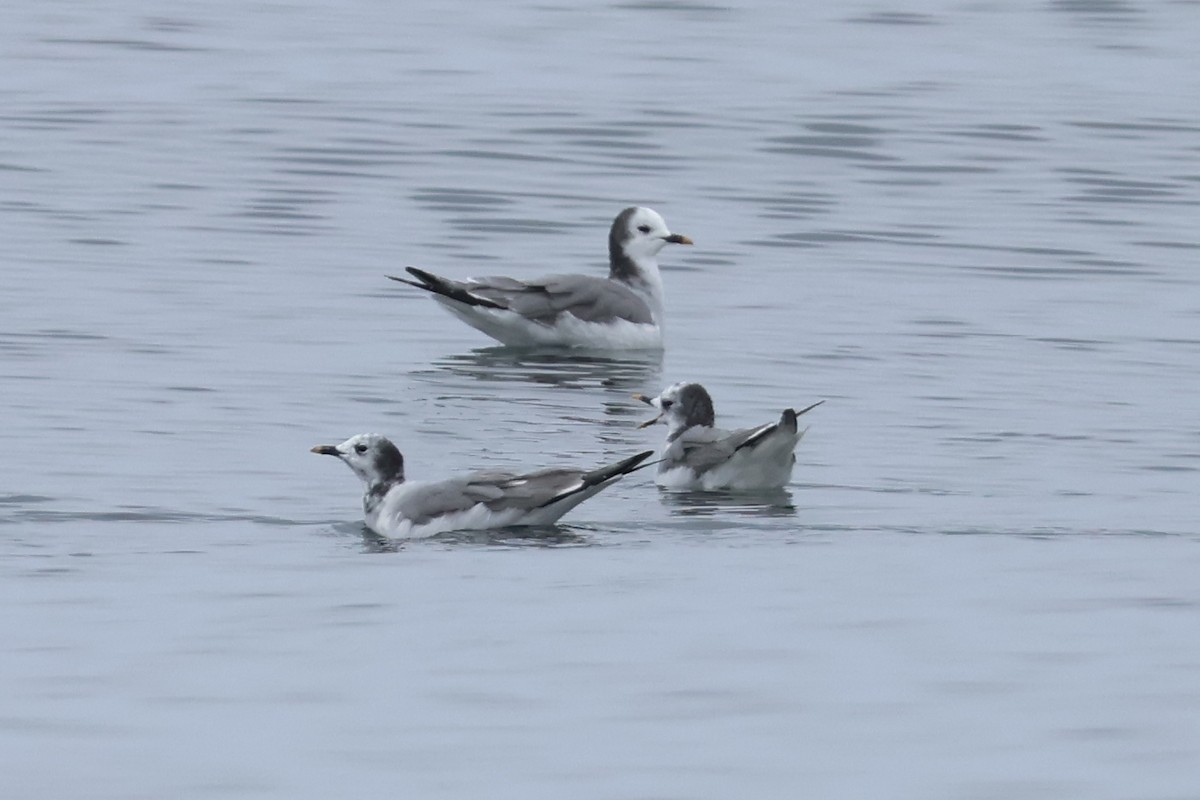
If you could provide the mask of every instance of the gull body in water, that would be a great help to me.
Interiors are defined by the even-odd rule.
[[[800,410],[784,409],[778,422],[732,431],[715,428],[715,413],[711,397],[701,384],[681,381],[669,387],[656,398],[638,394],[633,397],[658,409],[659,415],[638,427],[647,427],[661,421],[667,425],[668,433],[658,464],[657,483],[665,488],[695,490],[759,490],[781,488],[790,480],[795,460],[794,451],[805,431],[799,428],[797,418],[824,402],[820,401]]]
[[[629,207],[614,219],[609,236],[609,274],[607,278],[578,274],[553,274],[526,281],[500,276],[454,280],[414,267],[405,268],[413,279],[391,276],[386,277],[423,289],[453,315],[505,345],[523,347],[559,346],[605,349],[654,349],[662,347],[664,316],[663,285],[657,262],[657,255],[666,244],[693,244],[690,238],[670,231],[662,217],[650,208]]]
[[[372,531],[384,537],[400,539],[425,538],[452,531],[552,524],[567,512],[636,469],[654,451],[646,451],[620,461],[592,469],[553,468],[522,474],[496,470],[475,472],[440,481],[406,481],[403,456],[391,441],[378,434],[359,434],[338,445],[320,445],[311,449],[314,453],[335,456],[345,463],[366,485],[363,503],[365,523]]]

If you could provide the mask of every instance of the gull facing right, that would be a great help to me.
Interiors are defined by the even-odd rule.
[[[644,428],[662,420],[669,428],[658,466],[656,483],[666,488],[696,490],[763,490],[783,487],[790,479],[795,461],[794,451],[805,431],[798,428],[797,418],[824,402],[820,401],[800,410],[785,409],[778,422],[732,431],[716,428],[714,407],[709,393],[699,383],[681,382],[668,387],[656,398],[637,393],[634,398],[657,408],[660,415],[638,426]]]
[[[425,290],[452,315],[506,345],[523,347],[554,346],[612,349],[661,349],[664,314],[663,287],[656,256],[667,243],[692,245],[690,238],[670,231],[662,217],[650,208],[632,207],[623,210],[613,221],[609,235],[609,274],[607,278],[578,274],[553,274],[526,281],[500,276],[454,280],[414,267],[405,268],[416,280],[392,276],[386,277]]]
[[[498,470],[480,471],[440,481],[406,481],[403,456],[391,441],[378,434],[359,434],[338,445],[319,445],[311,449],[314,453],[335,456],[345,463],[366,485],[363,503],[365,523],[373,532],[388,538],[404,539],[425,538],[451,531],[493,529],[514,526],[550,525],[576,506],[637,469],[654,451],[648,451],[591,470],[556,468],[521,474]]]

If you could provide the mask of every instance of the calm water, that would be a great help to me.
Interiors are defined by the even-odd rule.
[[[0,595],[0,796],[121,798],[530,797],[627,798],[1195,798],[1200,795],[1200,542],[1195,495],[1200,468],[1200,3],[1078,0],[1020,3],[573,4],[195,3],[168,8],[125,3],[13,2],[0,11]],[[822,399],[788,491],[750,498],[660,494],[644,476],[619,485],[537,535],[464,536],[388,548],[363,536],[353,475],[307,448],[368,430],[391,434],[417,477],[476,467],[603,461],[660,443],[631,395],[684,378],[706,383],[727,426],[769,421],[782,407]],[[453,275],[605,269],[605,230],[617,210],[634,202],[653,206],[698,245],[664,252],[670,339],[664,358],[506,352],[384,276],[412,263]]]

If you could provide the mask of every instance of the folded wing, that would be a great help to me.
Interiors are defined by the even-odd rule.
[[[606,322],[624,320],[639,324],[653,324],[651,309],[643,299],[622,283],[610,279],[581,275],[551,275],[527,282],[501,276],[494,276],[455,281],[410,266],[407,270],[417,281],[388,276],[394,279],[468,305],[511,311],[527,319],[549,325],[564,312],[586,322]]]
[[[681,464],[690,467],[698,475],[724,464],[738,452],[752,450],[776,436],[787,436],[795,445],[798,429],[797,417],[820,405],[822,400],[801,410],[785,409],[779,422],[728,432],[710,428],[694,428],[686,430],[678,439]]]
[[[424,524],[446,514],[465,511],[481,503],[494,513],[513,509],[530,510],[547,507],[577,494],[610,482],[636,469],[654,451],[646,451],[615,463],[589,471],[565,468],[552,468],[524,474],[493,470],[476,472],[460,477],[422,485],[420,491],[401,496],[394,510],[415,524]]]

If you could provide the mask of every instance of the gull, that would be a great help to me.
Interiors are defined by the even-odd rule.
[[[663,420],[668,427],[668,434],[658,463],[657,484],[668,488],[698,490],[716,490],[723,489],[756,490],[781,488],[789,481],[795,461],[794,450],[805,431],[798,428],[797,418],[824,402],[820,401],[800,410],[785,409],[778,422],[732,431],[716,429],[714,407],[709,393],[699,383],[681,382],[668,387],[656,398],[637,393],[634,398],[659,409],[660,415],[638,426],[644,428]]]
[[[692,239],[670,231],[662,217],[650,208],[632,207],[624,209],[614,220],[609,235],[609,276],[605,278],[578,274],[553,274],[527,281],[498,276],[453,280],[413,267],[405,268],[416,280],[393,276],[386,277],[429,291],[432,297],[453,315],[505,345],[522,347],[557,346],[609,349],[661,349],[664,311],[662,278],[657,265],[657,254],[668,243],[691,245]]]
[[[452,531],[552,524],[571,509],[633,471],[654,451],[646,451],[614,463],[589,470],[558,468],[520,474],[497,470],[476,472],[440,481],[405,481],[403,456],[393,443],[380,434],[359,434],[338,445],[318,445],[311,452],[338,457],[366,484],[363,504],[366,527],[386,538],[406,539],[425,538]]]

